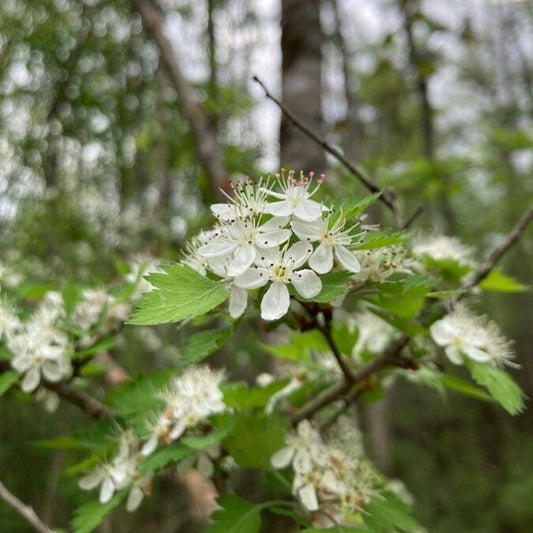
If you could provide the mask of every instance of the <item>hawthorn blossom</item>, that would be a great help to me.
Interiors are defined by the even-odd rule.
[[[228,198],[229,203],[219,203],[211,205],[211,211],[221,222],[229,222],[239,217],[251,217],[263,214],[266,203],[267,193],[265,187],[268,187],[268,183],[263,184],[262,177],[256,185],[248,178],[242,183],[231,184],[234,197],[229,196],[224,192]]]
[[[73,312],[72,319],[74,323],[82,329],[87,330],[98,323],[101,318],[105,308],[109,304],[110,298],[109,294],[103,289],[87,289],[83,291],[81,300],[76,306]]]
[[[16,314],[14,309],[8,302],[0,300],[0,341],[3,338],[7,339],[11,337],[14,333],[22,327],[22,324]]]
[[[294,177],[295,172],[291,170],[286,178],[283,172],[276,175],[277,181],[279,184],[282,192],[277,192],[266,187],[259,189],[268,195],[279,200],[278,202],[267,203],[264,208],[264,212],[276,216],[294,216],[304,221],[311,222],[321,217],[323,211],[329,211],[329,210],[311,198],[323,182],[326,176],[322,174],[319,178],[314,189],[309,190],[315,173],[310,173],[308,178],[301,171],[299,179]]]
[[[422,258],[427,257],[436,261],[445,260],[453,260],[461,264],[468,266],[473,266],[473,259],[472,261],[473,249],[460,242],[458,238],[441,235],[425,239],[421,238],[417,239],[413,244],[412,250],[414,255]]]
[[[443,318],[433,323],[430,328],[431,335],[436,344],[444,348],[445,353],[452,363],[459,365],[463,363],[465,357],[479,363],[510,364],[510,360],[513,356],[510,344],[501,334],[496,324],[492,322],[486,324],[484,318],[473,315],[466,307],[461,305]]]
[[[324,274],[332,270],[334,261],[334,257],[345,270],[356,273],[360,271],[361,267],[358,260],[353,252],[347,248],[353,244],[353,234],[354,226],[346,230],[344,228],[346,221],[343,217],[339,217],[333,224],[330,224],[331,217],[329,216],[324,219],[320,218],[310,222],[296,219],[292,221],[291,226],[294,232],[302,241],[315,242],[319,241],[318,247],[314,250],[309,258],[309,266],[319,274]]]
[[[244,289],[255,289],[271,283],[261,301],[261,317],[265,320],[277,320],[287,313],[290,303],[290,295],[287,287],[290,283],[303,298],[312,298],[318,295],[322,289],[322,283],[318,275],[310,269],[299,269],[307,260],[312,251],[311,245],[300,241],[283,251],[265,251],[258,264],[233,280],[236,285]]]

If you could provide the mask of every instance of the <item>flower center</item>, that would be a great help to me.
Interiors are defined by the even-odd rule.
[[[292,269],[284,264],[273,265],[271,272],[273,280],[279,282],[287,283],[290,281],[290,277],[292,273]]]

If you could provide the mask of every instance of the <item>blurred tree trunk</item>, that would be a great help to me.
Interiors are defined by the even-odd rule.
[[[307,125],[321,135],[323,127],[323,120],[321,102],[322,45],[323,39],[320,23],[320,0],[281,0],[281,16],[282,34],[281,38],[282,58],[282,103]],[[299,170],[320,172],[325,169],[325,157],[324,152],[284,119],[282,119],[280,129],[280,164]]]

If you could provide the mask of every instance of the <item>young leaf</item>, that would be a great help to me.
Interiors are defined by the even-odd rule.
[[[103,504],[98,501],[91,501],[82,505],[75,511],[75,515],[71,523],[74,533],[90,533],[100,525],[113,509],[115,509],[125,496],[127,491],[124,490],[117,493],[110,501],[105,504]]]
[[[342,200],[340,207],[345,217],[348,219],[358,216],[362,213],[378,200],[382,193],[378,192],[367,197],[361,200],[354,199]]]
[[[194,334],[188,337],[183,348],[182,353],[181,362],[186,366],[199,363],[208,356],[221,347],[228,338],[232,332],[234,328],[228,328],[203,331]]]
[[[264,347],[267,351],[280,358],[291,359],[300,361],[308,358],[309,354],[312,349],[319,351],[329,351],[329,346],[322,333],[316,330],[311,330],[304,332],[290,332],[289,341],[287,344],[275,345],[265,345]]]
[[[82,358],[98,353],[107,351],[115,345],[117,340],[116,336],[112,335],[101,338],[93,344],[88,347],[81,350],[75,352],[71,357],[74,360]]]
[[[270,457],[278,450],[284,446],[284,440],[287,429],[285,420],[282,416],[272,415],[268,416],[263,413],[258,414],[241,414],[238,418],[234,429],[224,443],[229,452],[240,466],[245,467],[270,468]]]
[[[379,497],[374,498],[369,504],[365,506],[362,516],[366,524],[371,528],[377,532],[392,532],[399,531],[407,533],[415,533],[423,530],[422,526],[411,516],[411,508],[395,494],[389,491],[381,492]]]
[[[161,470],[172,463],[177,464],[182,460],[194,454],[195,450],[181,443],[176,443],[171,445],[159,448],[142,462],[139,467],[139,473],[143,475]]]
[[[285,379],[276,381],[264,387],[253,387],[249,388],[245,382],[225,383],[221,388],[224,394],[224,403],[229,407],[236,407],[242,409],[248,409],[256,407],[262,407],[266,405],[268,401],[274,394],[282,389],[288,384],[289,380]]]
[[[170,264],[162,267],[165,273],[154,273],[147,276],[148,281],[157,288],[143,295],[129,323],[136,325],[153,325],[179,321],[188,318],[204,314],[214,308],[227,299],[229,292],[225,283],[214,281],[200,274],[188,266],[179,264]]]
[[[397,232],[375,231],[367,234],[363,241],[357,245],[356,249],[359,250],[374,249],[402,244],[408,240],[411,235],[407,232]]]
[[[8,371],[0,375],[0,397],[6,392],[18,381],[20,376],[17,372],[13,371]]]
[[[523,292],[529,290],[529,287],[517,281],[513,278],[504,273],[498,269],[493,269],[489,274],[479,285],[483,290],[513,293]]]
[[[212,516],[213,523],[208,526],[204,533],[258,533],[261,526],[260,508],[234,495],[223,495],[217,499],[217,503],[223,508],[214,512]]]
[[[525,406],[524,404],[525,396],[522,390],[506,372],[492,365],[471,363],[470,362],[469,366],[473,379],[479,384],[486,388],[494,400],[498,402],[504,409],[512,415],[518,414],[524,410]]]

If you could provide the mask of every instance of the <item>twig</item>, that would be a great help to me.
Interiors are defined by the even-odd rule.
[[[316,329],[319,330],[326,340],[340,368],[343,373],[345,380],[350,384],[354,382],[354,378],[351,370],[337,346],[331,334],[329,324],[325,325],[321,324],[317,321],[315,325]]]
[[[517,241],[527,226],[533,219],[533,207],[531,207],[522,217],[501,244],[494,249],[480,269],[467,279],[463,285],[463,288],[467,290],[472,288],[479,284],[482,280],[486,278],[494,268],[498,262],[505,254]]]
[[[280,109],[283,115],[296,127],[335,158],[347,169],[358,178],[361,183],[372,193],[381,193],[379,199],[393,212],[398,227],[403,227],[400,212],[393,193],[389,191],[384,191],[371,181],[364,171],[357,165],[350,161],[338,150],[314,133],[310,128],[305,125],[273,95],[269,91],[263,82],[257,76],[253,76],[253,80],[261,86],[265,92],[266,97],[275,103]]]
[[[402,228],[400,229],[409,229],[413,223],[423,211],[424,207],[421,205],[419,205],[403,224]]]
[[[160,14],[146,0],[130,0],[133,9],[139,13],[146,31],[152,36],[160,52],[162,62],[176,91],[181,114],[189,126],[194,138],[194,143],[198,160],[205,172],[213,197],[221,198],[220,188],[227,179],[228,175],[224,165],[222,153],[215,134],[198,98],[194,87],[184,75],[176,53],[170,41],[163,32],[163,20]]]
[[[31,506],[25,504],[8,490],[0,480],[0,499],[13,509],[28,523],[39,533],[55,533],[46,524],[41,521]]]
[[[358,399],[364,391],[366,389],[356,386],[355,385],[342,399],[342,404],[325,420],[320,423],[319,426],[320,431],[324,431],[328,429],[339,417],[347,408],[350,405]]]

